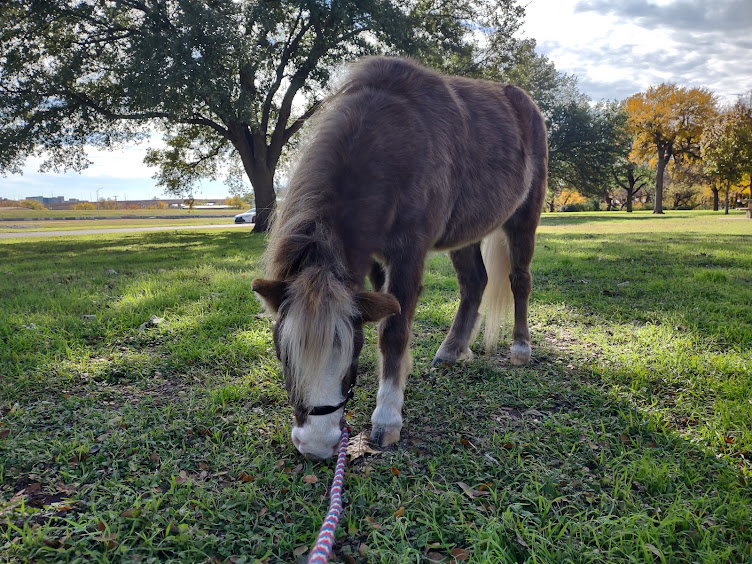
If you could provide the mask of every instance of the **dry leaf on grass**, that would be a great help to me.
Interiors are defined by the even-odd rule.
[[[373,518],[369,516],[366,516],[365,519],[371,526],[373,528],[377,530],[381,528],[383,526],[379,523]]]
[[[347,447],[347,454],[350,458],[351,461],[364,456],[367,454],[379,454],[382,452],[371,447],[368,431],[362,431],[361,433],[349,439]]]
[[[469,486],[463,482],[456,482],[461,488],[465,494],[469,496],[472,499],[474,499],[481,496],[490,495],[490,491],[483,491],[474,489]]]
[[[454,548],[450,553],[456,561],[464,561],[468,559],[470,554],[467,550],[460,548]]]
[[[303,482],[309,484],[316,484],[319,480],[317,476],[310,474],[312,475],[307,475],[303,477]]]
[[[293,554],[296,556],[300,556],[304,554],[308,551],[308,546],[306,545],[300,545],[293,550]]]

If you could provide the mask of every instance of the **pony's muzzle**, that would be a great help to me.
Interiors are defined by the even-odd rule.
[[[291,438],[295,447],[300,453],[308,458],[319,459],[327,459],[336,455],[338,450],[341,435],[341,431],[338,420],[333,421],[327,425],[330,422],[318,421],[323,418],[311,418],[302,426],[296,426],[292,428]]]

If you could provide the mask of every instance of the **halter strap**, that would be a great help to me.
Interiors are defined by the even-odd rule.
[[[307,415],[315,415],[313,416],[326,415],[330,414],[341,408],[345,407],[348,401],[354,397],[354,386],[351,386],[344,400],[340,403],[336,405],[332,406],[317,406],[312,408],[308,411]]]

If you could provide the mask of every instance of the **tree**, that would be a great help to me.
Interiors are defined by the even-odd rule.
[[[621,132],[625,129],[625,115],[615,103],[605,102],[592,106],[585,101],[572,100],[562,103],[554,103],[548,118],[549,150],[549,189],[554,192],[569,187],[575,189],[585,196],[604,197],[610,207],[610,199],[605,191],[612,181],[613,170],[618,160],[626,151]]]
[[[711,92],[703,88],[690,88],[680,87],[670,83],[664,83],[650,88],[644,93],[638,93],[627,99],[625,105],[628,115],[628,123],[634,136],[633,153],[635,160],[646,160],[655,165],[656,175],[654,213],[663,214],[663,185],[666,168],[670,161],[682,159],[695,160],[700,158],[700,138],[706,123],[715,115],[715,98]]]
[[[711,124],[705,130],[702,137],[701,147],[705,171],[725,186],[725,214],[729,214],[729,192],[732,185],[740,183],[745,173],[752,168],[752,107],[739,100],[733,107],[724,112]],[[718,210],[716,197],[714,210]]]
[[[48,155],[45,167],[80,170],[87,165],[84,149],[87,145],[111,148],[126,140],[143,138],[157,126],[165,135],[166,149],[150,151],[147,163],[158,166],[157,183],[178,196],[190,195],[196,178],[215,177],[238,163],[253,187],[257,210],[256,230],[264,230],[276,201],[273,178],[285,147],[315,110],[333,74],[342,62],[378,52],[415,54],[418,58],[470,65],[480,54],[490,59],[501,56],[505,38],[518,28],[522,12],[514,0],[475,2],[463,0],[364,0],[354,1],[278,0],[261,2],[249,0],[30,0],[2,7],[0,21],[0,172],[17,171],[27,156],[41,150]]]

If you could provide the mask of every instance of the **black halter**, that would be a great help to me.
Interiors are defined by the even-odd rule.
[[[354,385],[350,387],[345,398],[342,402],[337,405],[331,406],[317,406],[312,408],[308,411],[307,415],[315,415],[313,416],[326,415],[330,414],[341,408],[345,407],[348,401],[353,398],[354,394]]]

